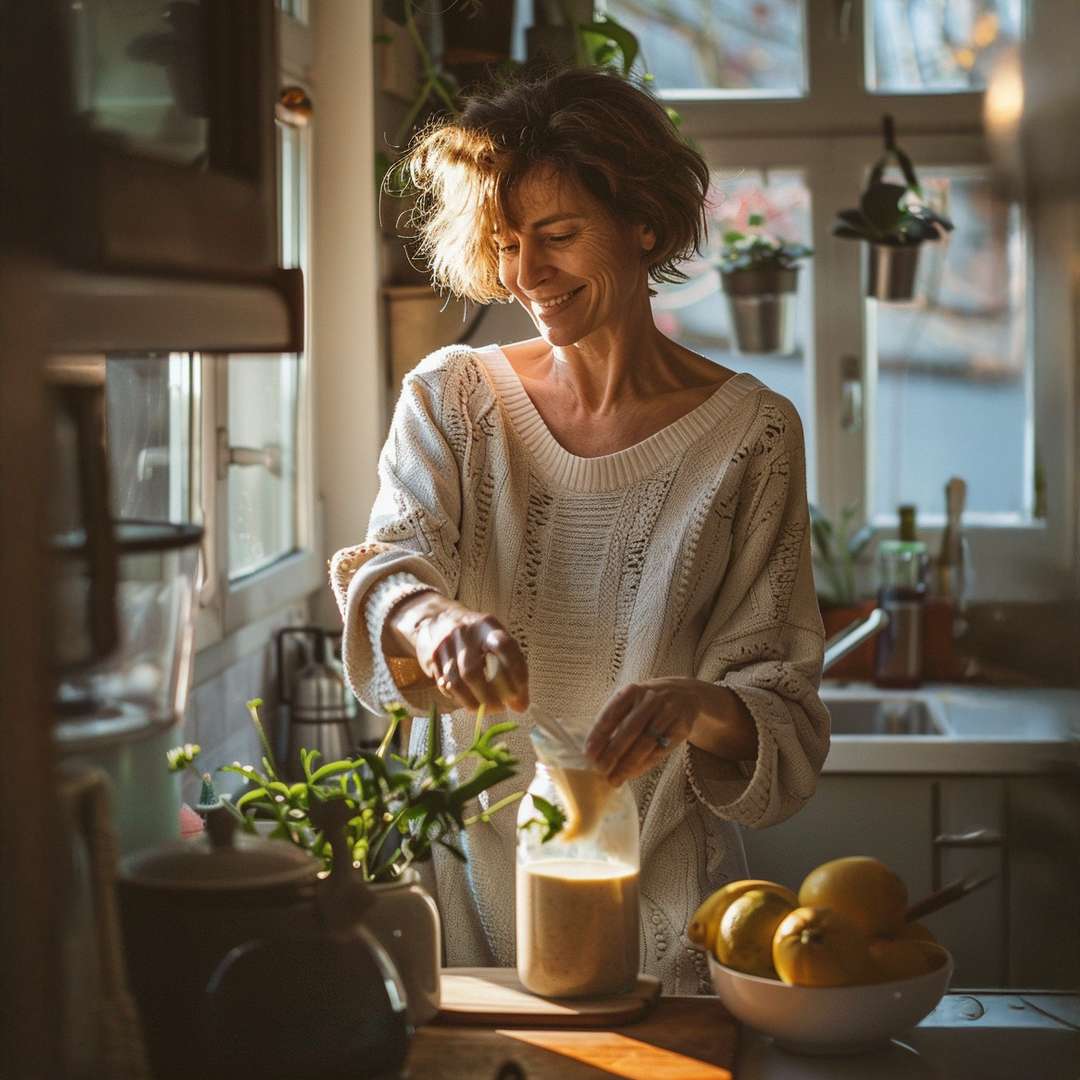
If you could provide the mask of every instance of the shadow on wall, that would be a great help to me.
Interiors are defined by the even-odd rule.
[[[1080,599],[1050,603],[1000,602],[969,605],[964,615],[968,628],[956,641],[957,651],[962,655],[976,658],[985,675],[993,681],[1010,681],[1040,685],[1080,687]]]

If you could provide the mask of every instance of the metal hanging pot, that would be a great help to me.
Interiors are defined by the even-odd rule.
[[[721,273],[721,282],[728,304],[738,352],[749,354],[791,354],[795,348],[795,305],[797,289],[798,267],[759,269],[739,269]]]
[[[872,244],[870,246],[868,269],[867,296],[886,302],[899,302],[913,300],[915,293],[915,286],[921,243],[911,244]]]

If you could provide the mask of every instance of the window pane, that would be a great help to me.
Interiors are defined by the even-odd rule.
[[[708,248],[703,256],[681,267],[690,279],[681,285],[659,285],[652,304],[658,328],[681,344],[733,370],[750,372],[793,402],[804,420],[809,416],[808,367],[806,359],[812,339],[812,262],[801,263],[794,315],[794,350],[788,355],[739,353],[726,297],[722,294],[716,263],[724,232],[732,228],[745,232],[752,214],[764,217],[763,231],[787,241],[807,244],[811,236],[809,191],[798,173],[773,171],[766,176],[759,171],[745,170],[729,174],[715,174]]]
[[[273,356],[233,356],[228,359],[229,405],[228,409],[229,465],[228,469],[229,579],[234,580],[266,566],[296,548],[296,412],[299,360],[295,355]]]
[[[141,357],[108,358],[106,365],[107,438],[112,476],[114,513],[121,518],[180,522],[191,521],[191,429],[196,365],[191,354],[175,353]]]
[[[956,226],[946,241],[924,245],[920,259],[916,301],[906,305],[880,304],[877,308],[877,388],[875,446],[876,455],[874,508],[877,521],[895,522],[897,505],[916,504],[921,521],[944,520],[944,485],[955,475],[968,482],[967,515],[972,521],[1018,522],[1030,518],[1034,468],[1031,455],[1032,403],[1026,344],[1027,266],[1026,244],[1018,208],[994,199],[990,177],[971,173],[924,170],[923,187],[931,201],[945,210]]]
[[[667,97],[797,97],[805,94],[804,0],[606,0],[605,13],[635,33],[641,46],[642,58],[637,65],[655,77],[654,86]]]
[[[888,93],[904,93],[974,91],[986,88],[988,73],[1003,48],[1021,39],[1024,0],[864,0],[873,47],[868,48],[867,89]]]
[[[84,0],[67,5],[74,62],[74,87],[78,108],[93,129],[110,134],[135,150],[186,163],[198,163],[205,157],[209,144],[205,80],[203,72],[201,0],[175,4],[160,0]]]

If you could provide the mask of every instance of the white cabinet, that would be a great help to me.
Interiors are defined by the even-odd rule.
[[[992,876],[990,881],[958,902],[924,919],[957,962],[952,985],[958,988],[1018,987],[1048,989],[1080,989],[1080,779],[1071,776],[891,775],[824,774],[813,799],[794,817],[772,829],[743,832],[750,874],[797,888],[808,872],[825,861],[853,854],[879,858],[902,875],[913,901],[958,878]]]

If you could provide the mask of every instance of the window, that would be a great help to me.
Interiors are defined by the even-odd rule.
[[[793,402],[802,416],[808,416],[812,390],[809,376],[813,366],[808,355],[813,346],[812,263],[805,263],[801,269],[795,312],[793,349],[774,354],[738,355],[730,313],[719,292],[719,277],[712,256],[725,230],[747,231],[750,216],[762,217],[765,230],[787,241],[809,244],[811,228],[810,195],[801,173],[783,170],[769,171],[742,170],[736,173],[718,172],[714,177],[710,219],[710,246],[705,255],[683,270],[692,276],[685,284],[660,286],[654,304],[654,316],[661,330],[688,347],[725,366],[748,371]]]
[[[804,0],[676,0],[607,0],[604,8],[611,17],[631,30],[643,44],[645,68],[654,77],[656,86],[672,97],[799,97],[806,91]]]
[[[967,523],[1022,525],[1035,519],[1034,470],[1031,441],[1033,408],[1027,316],[1030,297],[1026,236],[1019,208],[995,198],[989,176],[982,170],[922,171],[923,189],[945,209],[956,227],[946,241],[929,246],[920,261],[916,300],[909,304],[878,305],[875,323],[876,360],[868,369],[876,374],[873,461],[873,519],[880,524],[891,522],[900,503],[916,504],[925,521],[942,521],[945,515],[944,476],[962,476],[967,482]]]
[[[204,362],[204,384],[214,386],[203,407],[203,477],[214,493],[203,496],[213,537],[198,645],[208,644],[267,616],[325,583],[325,571],[317,537],[312,463],[308,365],[306,353],[217,357]],[[311,134],[307,111],[284,110],[277,122],[281,265],[304,269],[306,284],[309,265],[309,237]],[[283,84],[300,89],[309,104],[313,91],[303,75],[305,57],[310,53],[310,30],[298,20],[306,16],[306,4],[281,5]]]
[[[1021,40],[1023,0],[874,0],[868,5],[869,29],[867,36],[867,88],[887,93],[913,93],[970,89],[985,90],[988,73],[1003,49]]]
[[[706,258],[686,266],[689,282],[661,290],[653,303],[658,323],[685,344],[721,363],[754,373],[796,403],[806,427],[810,497],[833,514],[854,503],[862,520],[895,528],[897,505],[913,502],[933,552],[944,513],[944,488],[952,475],[966,479],[976,598],[1051,600],[1074,588],[1075,377],[1068,344],[1075,334],[1068,286],[1075,242],[1055,211],[1007,203],[995,192],[982,125],[982,90],[995,55],[1017,37],[1042,0],[892,0],[671,3],[607,1],[607,11],[641,35],[646,64],[661,95],[671,100],[713,169],[718,218],[756,206],[782,235],[810,244],[815,253],[799,276],[795,347],[769,355],[737,354],[717,273]],[[945,240],[922,248],[915,301],[893,305],[865,298],[867,245],[830,234],[838,209],[856,205],[869,169],[881,154],[883,114],[894,117],[898,140],[916,164],[925,194],[952,218],[957,228]],[[768,83],[725,76],[707,80],[685,51],[675,67],[665,67],[669,46],[710,35],[713,47],[731,48],[750,22],[773,53],[772,69],[796,70],[783,56],[805,56],[805,75]]]
[[[304,353],[263,356],[173,353],[108,357],[106,369],[107,420],[114,481],[114,505],[117,516],[172,521],[198,521],[204,525],[201,567],[200,611],[196,623],[196,647],[202,650],[313,591],[325,580],[316,527],[311,461],[307,361]],[[282,265],[307,269],[310,137],[307,126],[278,123]],[[283,19],[283,57],[310,32],[287,15]],[[287,76],[291,85],[298,79],[295,69]],[[292,5],[303,15],[307,5]]]

